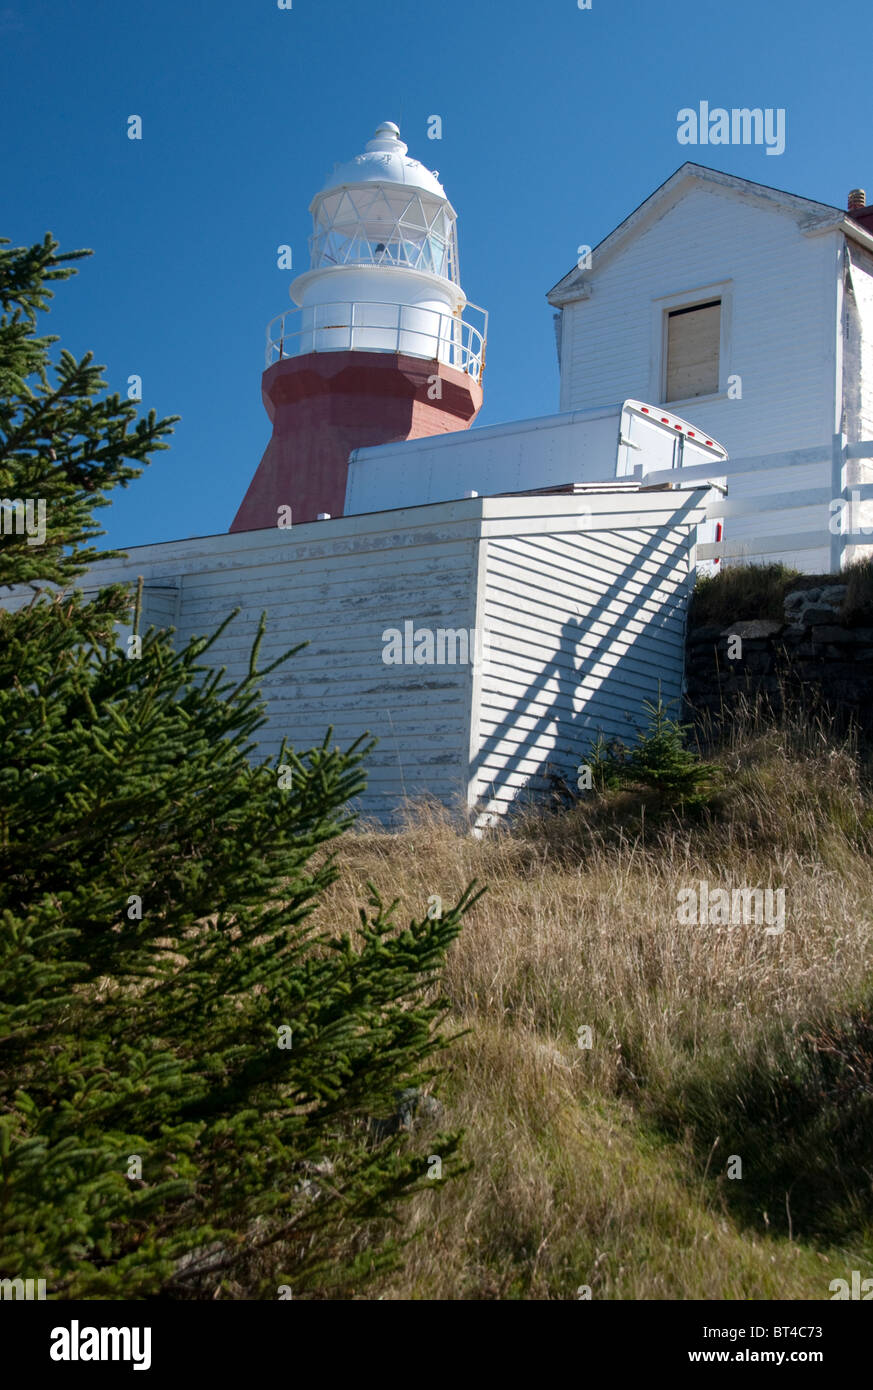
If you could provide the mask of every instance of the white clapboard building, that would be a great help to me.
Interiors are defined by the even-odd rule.
[[[369,730],[379,742],[367,761],[368,785],[361,811],[388,823],[404,799],[428,795],[482,823],[505,810],[522,789],[545,791],[556,775],[575,785],[577,769],[598,732],[627,739],[643,722],[646,699],[678,700],[682,689],[686,598],[694,575],[694,545],[709,493],[706,484],[678,489],[623,483],[556,494],[466,499],[303,524],[138,547],[124,559],[100,562],[84,580],[84,587],[143,579],[143,626],[175,626],[177,643],[214,630],[233,608],[242,609],[209,653],[211,661],[242,679],[261,612],[269,613],[261,664],[303,641],[310,645],[263,681],[270,719],[261,734],[260,756],[274,757],[285,734],[299,751],[320,743],[329,725],[341,747]]]
[[[844,210],[692,163],[686,163],[629,216],[552,288],[548,297],[555,308],[560,372],[560,410],[573,412],[630,396],[666,405],[715,435],[731,454],[723,554],[727,559],[780,560],[808,572],[832,571],[859,553],[864,531],[851,540],[850,523],[873,522],[862,502],[869,472],[862,446],[873,438],[873,212],[862,189],[851,190]]]
[[[829,525],[834,496],[840,506],[873,430],[873,239],[858,190],[850,213],[686,164],[549,293],[559,314],[560,414],[481,429],[468,429],[480,407],[488,316],[469,305],[459,282],[455,213],[436,176],[408,156],[396,126],[385,122],[359,157],[339,166],[313,201],[312,267],[290,287],[294,305],[269,325],[264,390],[273,436],[228,534],[141,547],[92,567],[82,587],[143,579],[143,625],[173,626],[177,643],[213,631],[234,607],[242,610],[211,651],[211,660],[242,677],[261,612],[269,614],[263,662],[305,640],[305,650],[264,680],[269,713],[258,755],[273,758],[286,735],[299,752],[321,742],[329,725],[340,747],[368,732],[377,738],[360,810],[389,823],[404,799],[428,795],[483,824],[559,779],[572,785],[596,736],[628,738],[646,722],[646,701],[678,702],[682,692],[686,603],[699,568],[746,555],[825,570],[844,562],[851,537]],[[29,600],[23,591],[3,600],[12,607]]]

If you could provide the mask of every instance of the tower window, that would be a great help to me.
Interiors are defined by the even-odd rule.
[[[667,355],[665,401],[675,401],[717,393],[719,384],[719,351],[721,320],[721,299],[667,311]]]

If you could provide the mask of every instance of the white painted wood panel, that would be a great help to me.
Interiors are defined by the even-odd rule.
[[[690,586],[689,552],[695,537],[693,524],[675,525],[669,519],[657,527],[613,532],[579,530],[552,534],[525,533],[488,539],[484,555],[481,587],[484,623],[490,635],[473,714],[471,761],[471,798],[479,808],[481,823],[505,812],[514,798],[547,790],[553,772],[575,786],[577,768],[598,734],[633,741],[634,731],[645,724],[644,702],[661,696],[677,708],[683,683],[685,605]]]
[[[642,491],[626,484],[583,495],[482,498],[310,524],[279,534],[268,531],[209,537],[133,549],[127,558],[99,562],[81,581],[86,590],[143,577],[143,625],[175,626],[177,644],[214,631],[235,606],[240,610],[206,658],[235,681],[244,676],[262,610],[269,614],[260,660],[263,665],[304,640],[310,645],[261,681],[269,717],[259,736],[258,759],[275,759],[285,735],[299,753],[321,743],[329,726],[341,748],[368,731],[380,740],[366,762],[368,789],[356,807],[366,816],[389,824],[405,798],[427,795],[460,810],[493,785],[495,808],[504,811],[517,791],[542,787],[544,761],[572,762],[597,729],[624,734],[639,721],[642,701],[662,683],[666,699],[677,693],[682,679],[684,624],[682,601],[694,529],[712,495],[706,488]],[[408,621],[416,628],[467,630],[490,642],[480,664],[385,665],[383,633]],[[15,590],[0,601],[11,609],[30,596]]]
[[[269,719],[259,734],[259,758],[275,758],[285,735],[299,753],[320,743],[331,725],[335,744],[344,748],[368,730],[380,740],[366,762],[368,788],[355,809],[386,823],[406,796],[431,795],[448,804],[463,803],[467,787],[471,670],[463,665],[385,665],[383,632],[412,620],[416,628],[470,629],[473,625],[478,522],[469,502],[460,514],[449,507],[421,509],[407,526],[402,513],[319,523],[277,531],[211,537],[130,551],[127,561],[109,561],[95,568],[85,582],[146,579],[144,621],[153,621],[162,598],[153,583],[181,585],[176,642],[212,632],[235,606],[241,611],[209,653],[210,663],[227,668],[228,678],[240,678],[247,670],[250,648],[263,610],[269,615],[261,652],[262,666],[303,640],[310,645],[262,681]]]

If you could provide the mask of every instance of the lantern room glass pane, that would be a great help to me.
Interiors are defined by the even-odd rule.
[[[337,191],[322,199],[315,210],[313,232],[310,242],[311,267],[341,265],[395,265],[423,270],[454,280],[457,275],[454,220],[444,205],[403,188],[376,186]]]

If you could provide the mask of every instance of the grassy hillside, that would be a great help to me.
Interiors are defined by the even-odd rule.
[[[854,752],[808,721],[773,729],[747,712],[715,755],[724,783],[711,810],[691,821],[656,815],[627,792],[594,797],[561,814],[532,817],[480,840],[459,834],[439,812],[415,807],[400,834],[362,830],[341,842],[340,875],[321,911],[343,915],[367,878],[411,916],[435,893],[451,902],[474,876],[489,887],[451,952],[446,984],[458,1040],[437,1088],[448,1125],[465,1129],[464,1152],[472,1167],[460,1179],[413,1199],[404,1216],[409,1242],[402,1266],[375,1289],[385,1299],[576,1299],[580,1285],[607,1299],[828,1299],[830,1280],[873,1265],[873,796]],[[701,880],[714,887],[785,887],[787,921],[782,935],[767,935],[761,925],[689,926],[677,922],[677,892]],[[727,1177],[732,1154],[742,1158],[742,1179]],[[593,1028],[593,1047],[579,1048],[578,1029]]]

